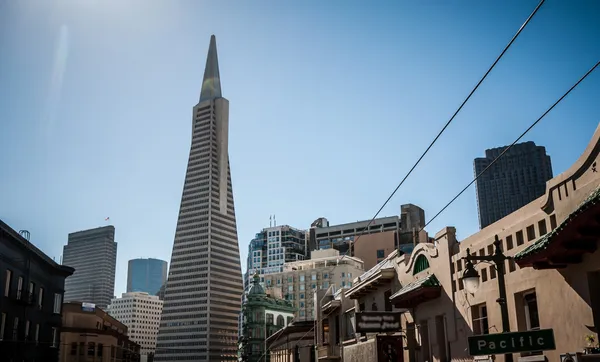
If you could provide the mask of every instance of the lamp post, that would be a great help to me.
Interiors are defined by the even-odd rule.
[[[465,288],[470,294],[474,294],[477,290],[480,284],[479,275],[472,262],[475,261],[480,261],[493,262],[498,274],[498,280],[499,298],[495,301],[500,305],[503,333],[507,333],[510,332],[509,320],[507,302],[505,282],[505,261],[512,258],[504,255],[501,248],[501,242],[496,234],[495,236],[494,247],[495,246],[494,255],[482,256],[471,255],[470,250],[467,248],[467,255],[462,259],[466,259],[466,267],[462,277]],[[513,362],[513,354],[505,354],[505,362]]]

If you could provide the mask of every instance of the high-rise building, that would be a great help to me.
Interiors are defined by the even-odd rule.
[[[112,299],[111,304],[107,310],[109,314],[128,327],[128,336],[130,340],[140,345],[140,355],[147,355],[155,352],[158,330],[159,327],[163,303],[158,297],[144,292],[130,292],[122,294],[121,298],[116,298]]]
[[[306,247],[306,232],[286,225],[268,227],[256,234],[254,239],[249,243],[247,265],[247,270],[244,281],[244,285],[246,292],[253,283],[254,274],[258,273],[261,278],[266,274],[282,272],[284,263],[296,261],[305,259],[307,254]]]
[[[162,285],[166,282],[167,274],[167,262],[162,260],[150,258],[147,259],[139,258],[135,259],[129,260],[128,265],[127,292],[145,292],[152,295],[156,295],[159,291]]]
[[[515,145],[484,173],[476,180],[476,189],[480,228],[484,228],[508,215],[541,196],[545,193],[546,181],[550,180],[553,176],[550,156],[546,154],[545,146],[538,146],[533,142],[529,141]],[[476,176],[489,166],[508,146],[485,150],[485,158],[475,158],[474,163],[474,171]]]
[[[211,36],[199,102],[193,109],[191,150],[189,157],[166,288],[162,317],[159,332],[155,361],[225,361],[237,359],[238,317],[241,309],[241,297],[243,289],[234,205],[228,155],[228,129],[229,101],[222,98],[215,37]]]
[[[117,245],[115,241],[115,226],[107,226],[71,233],[68,237],[68,244],[64,246],[62,263],[75,269],[74,274],[65,280],[65,302],[82,302],[95,304],[97,308],[106,309],[114,295],[114,290],[117,250]]]

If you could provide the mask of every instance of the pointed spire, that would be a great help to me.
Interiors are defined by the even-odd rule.
[[[217,53],[216,43],[216,39],[214,35],[212,35],[210,41],[206,64],[199,102],[222,97]]]

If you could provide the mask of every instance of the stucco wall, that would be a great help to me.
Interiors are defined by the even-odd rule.
[[[345,346],[343,349],[343,362],[356,362],[377,361],[376,341],[374,339],[355,345]]]

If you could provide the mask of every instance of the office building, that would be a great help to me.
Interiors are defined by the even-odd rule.
[[[314,305],[313,296],[317,290],[332,288],[347,288],[352,286],[352,280],[364,272],[364,264],[362,260],[353,257],[342,255],[336,249],[318,250],[312,252],[313,259],[293,262],[284,264],[284,269],[282,273],[268,274],[264,275],[264,284],[267,291],[274,297],[291,301],[296,311],[295,321],[311,320],[314,316]]]
[[[101,309],[90,303],[71,302],[63,305],[63,318],[60,336],[60,362],[90,361],[101,362],[140,362],[140,346],[129,338],[127,326],[117,320]],[[45,358],[38,361],[46,361]]]
[[[0,361],[32,361],[57,362],[60,339],[62,304],[65,279],[74,272],[73,268],[60,265],[46,255],[29,241],[29,232],[23,231],[17,232],[0,220],[0,292]]]
[[[476,189],[480,228],[484,228],[517,210],[544,194],[546,190],[546,182],[551,179],[553,175],[550,156],[546,154],[545,146],[538,146],[532,141],[515,145],[484,173],[476,180]],[[488,167],[507,147],[507,146],[485,150],[485,157],[474,159],[474,172],[476,176]]]
[[[115,241],[115,226],[107,226],[71,233],[68,237],[68,244],[63,247],[63,264],[75,268],[74,274],[66,279],[65,286],[65,302],[83,302],[95,304],[97,308],[106,309],[114,295],[114,290],[117,250],[117,245]]]
[[[243,287],[228,151],[229,101],[222,97],[215,36],[211,36],[210,43],[199,102],[193,109],[191,146],[173,248],[157,345],[155,361],[216,361],[237,360],[238,338],[238,318],[241,308],[241,298]]]
[[[310,250],[320,250],[333,249],[337,250],[343,255],[351,255],[364,261],[366,270],[371,268],[390,254],[394,250],[399,249],[409,254],[417,243],[428,240],[426,233],[422,230],[425,225],[425,215],[424,210],[413,204],[401,205],[400,216],[381,217],[374,220],[367,220],[335,225],[331,225],[327,219],[321,217],[313,222],[309,231],[307,244]]]
[[[282,272],[284,263],[297,261],[305,259],[307,254],[306,247],[306,232],[287,225],[266,227],[260,232],[256,234],[254,239],[249,243],[247,265],[247,270],[244,281],[246,291],[252,286],[254,274],[258,273],[261,278],[266,274]]]
[[[150,258],[147,259],[140,258],[129,260],[128,265],[127,292],[145,292],[154,295],[158,293],[162,285],[166,282],[167,276],[167,262],[162,260]]]
[[[123,293],[121,297],[113,299],[108,309],[109,314],[128,327],[128,336],[130,340],[140,345],[140,353],[142,357],[154,354],[156,347],[157,336],[159,327],[163,304],[159,297],[143,292],[131,292],[127,293]]]

